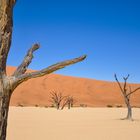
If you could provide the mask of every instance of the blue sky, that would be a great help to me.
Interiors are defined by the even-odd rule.
[[[65,60],[79,56],[85,54],[88,56],[86,60],[82,62],[58,71],[55,73],[74,76],[91,78],[101,80],[106,80],[113,81],[114,79],[113,74],[117,73],[119,77],[125,76],[129,73],[131,76],[129,80],[131,82],[140,82],[140,7],[140,2],[137,0],[67,0],[18,0],[14,10],[14,25],[12,46],[10,52],[8,60],[8,65],[17,66],[19,65],[27,51],[35,42],[40,43],[41,47],[36,53],[32,63],[29,68],[38,70],[57,62]]]

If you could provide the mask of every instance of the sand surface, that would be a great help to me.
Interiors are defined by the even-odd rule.
[[[64,109],[66,110],[56,110],[52,108],[28,107],[10,107],[8,127],[8,133],[7,140],[140,140],[140,109],[138,108],[133,109],[133,117],[136,121],[131,121],[121,120],[119,119],[126,116],[126,108],[74,108],[70,110]]]

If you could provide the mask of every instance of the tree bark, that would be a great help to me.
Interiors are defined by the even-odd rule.
[[[33,52],[37,50],[37,48],[38,50],[40,46],[38,45],[40,44],[34,44],[28,51],[25,57],[24,58],[23,62],[20,64],[16,70],[13,75],[16,77],[21,75],[25,73],[27,70],[27,69],[33,58]]]
[[[6,140],[6,136],[7,122],[9,108],[10,96],[6,95],[3,95],[5,96],[0,97],[0,140]],[[5,92],[3,93],[5,94]]]
[[[9,104],[12,92],[12,84],[9,83],[11,82],[7,82],[7,78],[3,78],[1,75],[0,82],[0,140],[6,140],[6,135],[7,121],[9,108]]]
[[[56,107],[58,111],[60,107],[60,104],[58,103],[56,103]]]
[[[43,76],[48,74],[53,73],[53,72],[66,67],[67,66],[71,65],[84,60],[86,57],[86,55],[83,55],[83,56],[76,58],[68,60],[63,61],[52,65],[46,68],[39,71],[34,72],[30,73],[27,73],[21,74],[17,76],[13,74],[12,76],[15,77],[15,83],[16,83],[15,85],[17,86],[23,82],[24,82],[32,78],[35,78]]]
[[[127,109],[128,113],[127,111],[127,115],[126,119],[131,120],[132,120],[132,107],[131,107],[129,99],[127,99],[126,106],[127,104]]]
[[[72,108],[71,107],[71,103],[68,103],[68,109]]]
[[[67,105],[68,101],[69,100],[65,99],[62,105],[61,110],[63,110],[66,105]]]
[[[16,0],[0,0],[0,73],[1,71],[4,75],[6,72],[6,64],[8,53],[10,49],[11,43],[12,32],[13,22],[13,8]]]

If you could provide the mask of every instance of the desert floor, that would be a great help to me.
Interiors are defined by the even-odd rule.
[[[126,108],[74,108],[70,110],[66,109],[62,110],[56,110],[52,108],[28,107],[10,107],[9,117],[8,128],[7,140],[140,140],[140,109],[138,108],[133,109],[133,115],[134,121],[120,120],[122,118],[126,116]]]

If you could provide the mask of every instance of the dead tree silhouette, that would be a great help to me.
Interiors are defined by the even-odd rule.
[[[140,87],[137,88],[133,90],[132,91],[131,86],[128,86],[127,81],[130,75],[129,74],[125,77],[123,77],[124,81],[123,85],[120,83],[118,79],[116,74],[114,75],[116,82],[117,82],[120,89],[124,98],[124,100],[128,110],[126,118],[123,119],[126,119],[133,120],[132,117],[132,107],[130,102],[130,98],[132,94],[136,92],[138,90],[140,90]]]

